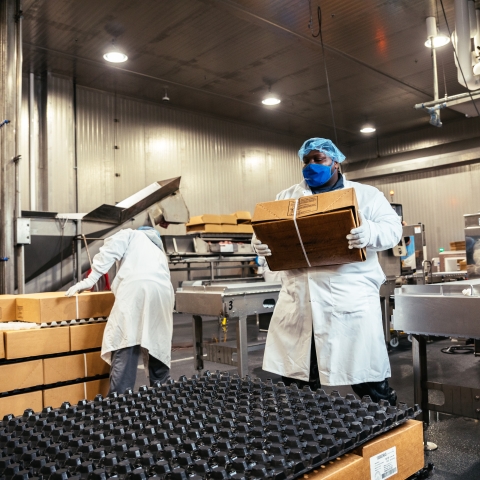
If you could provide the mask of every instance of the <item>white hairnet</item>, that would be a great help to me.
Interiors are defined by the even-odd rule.
[[[304,156],[308,154],[311,150],[317,150],[324,153],[329,156],[333,160],[339,163],[343,162],[346,158],[335,145],[331,140],[322,138],[315,137],[305,141],[302,146],[298,152],[298,155],[301,161],[303,161]]]

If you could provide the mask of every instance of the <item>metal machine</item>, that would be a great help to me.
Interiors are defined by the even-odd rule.
[[[82,259],[82,247],[86,244],[102,238],[105,234],[113,234],[116,229],[123,228],[125,223],[151,207],[148,213],[150,220],[155,226],[155,218],[162,216],[168,223],[186,223],[189,218],[188,210],[179,191],[181,177],[178,177],[153,183],[130,197],[115,205],[104,204],[88,213],[66,213],[23,211],[21,218],[17,219],[17,243],[23,245],[25,261],[24,266],[18,277],[18,291],[22,294],[26,282],[30,281],[58,264],[62,265],[64,261],[74,253],[74,272],[65,282],[62,275],[52,275],[56,282],[47,286],[49,290],[59,290],[74,277],[77,281],[81,279],[83,271],[89,268],[87,262],[84,266]],[[72,243],[75,245],[72,252]]]
[[[428,422],[428,410],[478,419],[480,419],[480,389],[448,385],[428,381],[427,368],[427,351],[426,346],[427,336],[447,336],[480,339],[480,279],[432,285],[405,285],[395,290],[395,306],[393,318],[393,327],[413,335],[414,394],[416,403],[420,405],[424,415],[423,419]],[[441,405],[429,402],[428,390],[439,390],[443,392],[446,401]]]
[[[246,283],[202,285],[185,286],[176,290],[176,311],[183,313],[193,314],[193,327],[194,365],[197,370],[203,370],[204,351],[205,349],[207,360],[224,364],[237,366],[240,377],[244,377],[248,371],[247,316],[272,312],[277,302],[279,292],[281,287],[280,283],[255,282],[251,283]],[[236,347],[225,344],[203,344],[203,335],[202,315],[216,316],[228,322],[232,319],[238,319],[236,327]]]

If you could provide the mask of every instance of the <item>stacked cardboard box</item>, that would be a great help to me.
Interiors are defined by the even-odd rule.
[[[466,242],[464,241],[458,241],[454,242],[450,242],[450,250],[453,251],[462,251],[466,250]]]
[[[186,223],[187,233],[227,233],[231,234],[240,233],[253,233],[251,225],[251,216],[249,212],[245,211],[238,211],[230,215],[219,215],[207,214],[191,217],[189,223]]]

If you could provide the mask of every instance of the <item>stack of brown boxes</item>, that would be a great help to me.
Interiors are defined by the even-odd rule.
[[[0,417],[9,413],[20,415],[27,407],[39,412],[44,406],[58,407],[65,401],[75,403],[84,398],[93,399],[97,393],[107,394],[109,384],[108,380],[109,366],[100,357],[100,350],[106,321],[96,321],[69,325],[67,321],[77,319],[106,318],[110,313],[114,299],[112,292],[86,293],[73,297],[66,297],[63,292],[14,296],[0,295],[1,322],[18,320],[40,324],[49,324],[63,321],[65,325],[52,326],[23,330],[7,330],[0,332],[0,373]]]
[[[249,234],[254,233],[251,224],[251,214],[247,211],[238,211],[230,215],[219,215],[207,214],[191,217],[189,223],[186,223],[187,233],[224,233],[233,234],[244,233]]]
[[[466,241],[458,241],[454,242],[450,242],[450,251],[465,251],[466,249]]]

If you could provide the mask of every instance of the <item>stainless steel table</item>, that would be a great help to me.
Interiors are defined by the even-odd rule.
[[[423,285],[406,285],[395,290],[395,306],[393,318],[394,328],[413,335],[414,398],[416,403],[420,405],[423,412],[423,420],[428,424],[429,416],[429,411],[434,411],[467,417],[476,419],[480,419],[480,389],[460,386],[450,385],[428,381],[427,358],[427,351],[426,346],[427,336],[437,336],[460,337],[480,339],[480,279],[443,284]],[[443,392],[446,401],[441,405],[429,402],[428,395],[428,390],[439,390]]]
[[[197,370],[203,370],[204,349],[207,355],[206,359],[214,362],[237,366],[239,374],[243,378],[248,372],[247,316],[272,312],[276,304],[281,286],[280,283],[254,282],[230,284],[198,285],[186,286],[176,290],[176,311],[193,314],[193,326],[194,363]],[[217,344],[203,344],[203,335],[202,315],[222,317],[227,321],[231,319],[238,319],[236,331],[237,329],[236,347]],[[232,358],[235,353],[238,359]]]

